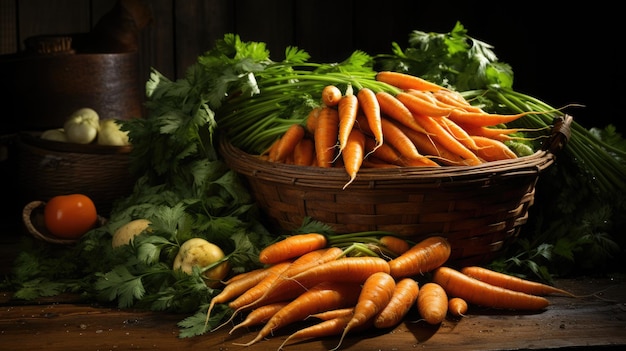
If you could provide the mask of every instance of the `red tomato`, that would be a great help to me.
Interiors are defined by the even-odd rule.
[[[78,238],[93,228],[94,228],[97,222],[97,213],[95,205],[91,199],[85,195],[81,194],[71,194],[69,195],[62,195],[54,197],[47,202],[44,209],[44,217],[46,228],[54,235],[61,238],[73,239]]]

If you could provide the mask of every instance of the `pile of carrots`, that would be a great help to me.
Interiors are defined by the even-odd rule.
[[[422,320],[433,325],[441,324],[447,316],[463,317],[471,304],[501,309],[542,310],[550,304],[543,295],[552,294],[573,295],[561,289],[478,267],[465,267],[461,271],[444,266],[451,253],[450,243],[442,236],[431,236],[411,246],[404,239],[387,235],[379,241],[392,256],[348,255],[348,249],[330,245],[327,237],[317,232],[290,236],[266,247],[261,251],[259,259],[265,267],[237,275],[224,282],[223,290],[211,300],[207,315],[218,304],[226,304],[233,312],[231,318],[213,330],[231,323],[241,312],[247,314],[244,320],[233,326],[230,332],[246,327],[261,326],[255,337],[243,346],[248,346],[258,342],[291,323],[304,323],[303,327],[287,337],[278,349],[282,349],[291,341],[331,336],[341,336],[334,350],[338,349],[347,334],[372,328],[392,328],[398,325],[412,309],[417,309]],[[418,279],[429,278],[421,287]]]
[[[376,80],[394,86],[398,91],[395,95],[384,91],[375,92],[364,86],[355,92],[350,84],[343,93],[336,85],[326,85],[321,93],[321,105],[311,110],[304,124],[294,124],[262,155],[270,161],[301,165],[325,167],[344,167],[350,178],[346,186],[354,180],[360,168],[365,167],[375,168],[413,166],[475,165],[490,161],[518,158],[517,154],[506,145],[504,141],[516,139],[513,135],[525,130],[501,126],[533,112],[505,115],[488,113],[471,104],[458,93],[415,76],[397,72],[385,71],[377,73]]]

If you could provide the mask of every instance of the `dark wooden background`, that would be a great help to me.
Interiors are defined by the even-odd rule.
[[[309,52],[313,62],[340,62],[357,48],[372,54],[389,52],[394,41],[406,48],[410,31],[449,32],[459,20],[472,36],[493,45],[500,61],[508,63],[514,68],[516,90],[533,95],[556,107],[574,103],[587,106],[571,112],[579,123],[587,127],[602,127],[611,122],[623,133],[626,129],[621,105],[624,95],[624,67],[621,51],[623,32],[620,28],[622,13],[616,2],[605,4],[601,1],[579,4],[570,3],[564,8],[529,2],[466,2],[398,0],[378,1],[339,0],[148,0],[154,22],[140,33],[140,76],[142,83],[147,80],[150,66],[172,79],[181,78],[188,67],[226,33],[237,33],[245,41],[266,42],[273,58],[280,60],[286,46],[296,46]],[[30,36],[88,32],[106,12],[112,8],[117,0],[0,0],[0,55],[10,55],[24,50],[24,40]],[[7,161],[6,149],[0,138],[0,191],[3,199],[12,192],[12,163]],[[0,123],[20,117],[4,108],[0,108]],[[6,80],[0,78],[3,90],[11,89]]]
[[[500,60],[511,64],[516,74],[515,86],[517,90],[536,96],[557,107],[570,103],[585,104],[585,108],[572,112],[578,121],[589,127],[614,123],[622,129],[624,123],[617,102],[623,98],[624,67],[618,51],[621,45],[619,25],[621,13],[615,4],[598,2],[547,8],[538,2],[449,2],[402,0],[377,1],[343,0],[148,0],[155,21],[141,33],[141,74],[146,80],[150,66],[171,78],[181,77],[189,65],[226,33],[237,33],[246,41],[262,41],[267,43],[273,58],[281,59],[285,46],[295,45],[309,52],[315,62],[332,62],[342,60],[356,48],[372,53],[389,52],[393,40],[406,47],[409,31],[414,30],[445,32],[450,31],[458,19],[467,29],[470,35],[493,45]],[[25,39],[32,35],[88,32],[102,15],[111,9],[116,0],[0,0],[0,54],[10,54],[23,49]]]

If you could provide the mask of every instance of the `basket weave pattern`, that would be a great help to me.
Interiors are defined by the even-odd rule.
[[[53,149],[37,143],[31,138],[25,137],[20,140],[18,151],[18,167],[20,194],[24,203],[36,200],[46,201],[54,196],[75,193],[81,193],[90,197],[94,202],[99,213],[108,215],[114,201],[131,193],[134,182],[129,170],[129,149],[112,149],[100,148],[87,152],[72,151],[67,147],[63,149]]]
[[[337,233],[343,233],[378,230],[395,232],[416,241],[432,235],[446,236],[452,245],[451,261],[460,264],[476,264],[488,261],[517,237],[521,225],[527,222],[529,208],[533,203],[538,175],[555,161],[554,150],[541,150],[532,155],[516,159],[485,163],[477,166],[429,167],[406,167],[390,169],[361,169],[356,179],[345,189],[341,189],[350,178],[343,169],[300,166],[266,161],[242,151],[225,140],[220,141],[220,151],[227,164],[245,178],[260,208],[264,211],[275,230],[288,231],[299,227],[306,216],[332,226]],[[558,130],[558,140],[551,146],[562,147],[561,135],[567,137],[568,131]]]

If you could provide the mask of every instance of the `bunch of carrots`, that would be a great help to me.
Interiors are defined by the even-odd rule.
[[[258,342],[291,323],[300,322],[306,324],[285,339],[278,349],[282,349],[292,341],[331,336],[341,336],[334,350],[338,349],[347,334],[371,328],[392,328],[400,324],[412,309],[417,309],[422,320],[433,325],[441,324],[448,315],[458,318],[464,316],[471,304],[494,308],[524,310],[543,310],[550,302],[541,295],[554,294],[574,296],[568,292],[551,286],[514,277],[476,266],[464,268],[460,271],[444,266],[451,253],[450,243],[442,236],[433,236],[411,245],[403,239],[392,235],[385,235],[377,241],[391,256],[350,255],[350,248],[335,247],[327,236],[315,232],[290,236],[266,247],[260,252],[259,261],[266,265],[259,269],[239,274],[224,282],[224,289],[211,300],[206,319],[217,304],[226,304],[232,311],[231,317],[215,330],[232,322],[237,314],[246,313],[245,319],[232,327],[230,334],[241,328],[261,326],[253,340],[241,345],[248,346]],[[430,275],[430,280],[420,286],[417,280]]]
[[[376,81],[387,84],[398,90],[395,94],[385,91],[375,91],[367,87],[362,87],[355,92],[349,83],[344,94],[336,85],[326,85],[321,92],[321,105],[312,109],[305,122],[292,124],[281,137],[277,139],[263,155],[268,161],[320,167],[344,167],[350,178],[347,187],[355,178],[360,168],[365,167],[373,168],[415,166],[438,167],[444,165],[476,165],[491,161],[517,158],[518,154],[510,149],[505,142],[522,138],[514,135],[529,130],[517,128],[508,128],[503,125],[534,112],[526,112],[509,115],[488,113],[471,104],[461,94],[415,76],[391,71],[384,71],[376,73]],[[527,146],[524,154],[533,153]]]

